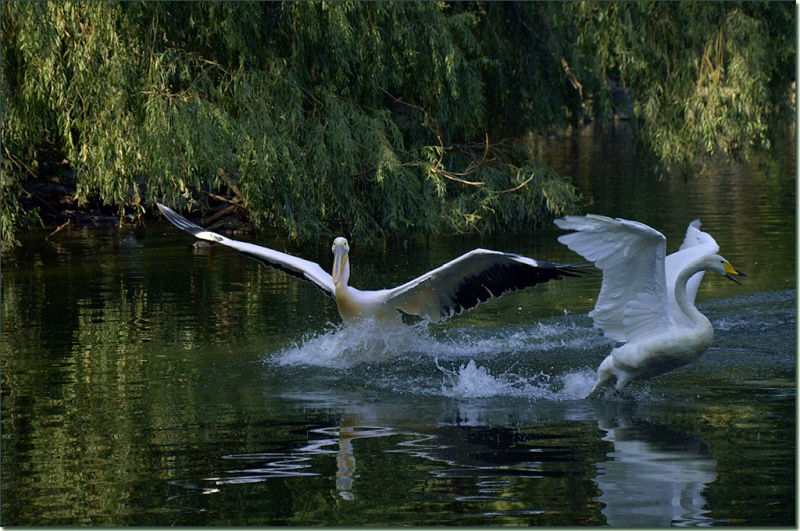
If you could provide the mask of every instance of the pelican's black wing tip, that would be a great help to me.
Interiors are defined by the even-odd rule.
[[[593,276],[601,274],[600,270],[590,263],[576,263],[572,264],[552,264],[558,272],[564,276],[577,277]]]

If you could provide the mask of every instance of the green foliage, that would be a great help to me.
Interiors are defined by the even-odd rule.
[[[455,4],[466,9],[472,8],[481,19],[479,36],[481,48],[488,115],[492,117],[491,125],[502,130],[527,131],[531,130],[546,131],[556,130],[566,125],[576,125],[582,116],[580,93],[569,81],[557,53],[572,42],[572,36],[560,31],[565,25],[558,26],[559,20],[563,19],[561,2],[486,2],[475,4]],[[554,30],[554,37],[549,36],[548,24]]]
[[[538,160],[529,157],[519,145],[497,146],[481,144],[472,146],[461,146],[456,150],[426,149],[427,162],[423,164],[428,179],[434,183],[442,196],[451,196],[445,207],[450,226],[457,231],[466,232],[478,228],[487,232],[498,229],[521,229],[534,227],[544,219],[561,216],[573,210],[575,190],[569,185],[550,167]],[[459,171],[447,171],[445,167],[454,168],[463,157],[470,158],[470,163]],[[457,194],[448,191],[453,182],[467,185],[467,189],[459,189]]]
[[[19,160],[36,160],[36,146],[50,145],[63,152],[76,172],[78,200],[97,197],[106,203],[143,211],[143,204],[157,197],[169,201],[197,200],[197,190],[227,194],[235,187],[256,225],[277,227],[302,240],[333,231],[368,237],[411,230],[429,233],[449,227],[472,231],[537,219],[572,207],[574,188],[552,173],[500,201],[495,191],[517,181],[518,167],[492,163],[486,185],[473,187],[428,170],[426,146],[470,141],[486,129],[484,84],[480,69],[480,48],[474,32],[480,18],[468,11],[454,12],[444,3],[71,3],[3,3],[4,77],[3,93],[12,111],[3,118],[3,141]],[[467,166],[475,156],[449,148],[448,164]],[[4,199],[13,202],[13,193],[4,187]],[[523,165],[541,165],[527,156]]]
[[[600,80],[615,79],[631,89],[641,141],[658,157],[665,167],[691,168],[702,154],[711,155],[720,151],[736,157],[748,157],[753,149],[770,146],[770,122],[775,122],[776,114],[788,104],[795,59],[794,4],[789,2],[608,2],[606,3],[570,3],[580,49],[587,53],[582,66]],[[611,103],[608,91],[600,94],[598,110],[606,113]]]
[[[39,165],[48,157],[66,158],[75,175],[76,198],[84,204],[95,200],[140,215],[154,199],[183,203],[203,200],[209,194],[233,196],[259,227],[275,227],[300,240],[335,231],[367,238],[409,231],[520,229],[573,209],[577,192],[567,181],[520,149],[498,141],[496,131],[552,130],[589,116],[606,117],[611,107],[610,78],[631,87],[641,137],[665,163],[689,164],[699,152],[744,154],[769,142],[768,120],[785,95],[794,59],[791,6],[784,3],[591,3],[293,2],[3,2],[2,11],[3,242],[9,243],[25,214],[20,205],[26,180],[45,177]]]
[[[2,172],[3,176],[0,182],[0,196],[2,203],[0,206],[2,209],[1,227],[2,241],[4,245],[11,247],[15,246],[17,241],[15,235],[19,229],[22,219],[26,214],[17,198],[24,194],[20,177],[10,160],[4,157],[2,161]]]

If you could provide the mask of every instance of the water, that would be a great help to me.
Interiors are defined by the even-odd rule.
[[[503,297],[434,327],[416,323],[395,331],[342,327],[334,305],[314,288],[257,265],[224,248],[206,254],[188,250],[189,238],[164,222],[123,230],[71,229],[45,240],[48,231],[27,234],[24,248],[2,256],[2,525],[635,525],[796,525],[796,318],[794,149],[744,165],[718,164],[703,181],[660,181],[634,156],[629,137],[620,135],[543,141],[531,146],[595,200],[586,210],[645,221],[668,235],[668,251],[676,250],[688,222],[697,217],[722,246],[721,254],[749,275],[741,286],[707,274],[697,299],[716,330],[714,345],[695,363],[648,382],[633,384],[625,397],[587,402],[597,366],[611,347],[588,319],[600,279],[566,279]],[[555,241],[559,231],[547,228],[532,234],[388,242],[385,249],[352,242],[353,284],[365,290],[396,285],[479,245],[556,261],[574,261],[577,257]],[[330,264],[329,242],[302,249],[266,236],[258,242]]]

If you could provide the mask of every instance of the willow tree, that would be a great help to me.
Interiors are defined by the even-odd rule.
[[[576,191],[568,181],[513,143],[503,142],[495,130],[545,130],[605,115],[610,99],[609,78],[631,87],[641,137],[665,160],[688,161],[700,149],[736,152],[768,142],[767,123],[793,60],[792,8],[786,4],[724,3],[572,3],[242,2],[2,2],[2,215],[4,243],[13,241],[13,231],[25,214],[25,185],[48,176],[46,163],[63,160],[75,182],[77,203],[101,202],[138,215],[155,199],[185,204],[215,199],[236,205],[259,227],[274,227],[300,240],[335,231],[366,237],[411,231],[522,229],[575,208]]]
[[[795,2],[580,2],[565,4],[560,12],[565,32],[574,38],[581,56],[573,58],[577,67],[587,72],[598,86],[594,91],[595,110],[605,114],[612,105],[607,83],[613,79],[630,90],[639,138],[644,146],[658,158],[663,168],[693,171],[702,159],[718,153],[734,158],[748,158],[755,150],[770,147],[780,122],[794,122],[795,30]]]
[[[572,209],[576,191],[554,171],[517,148],[495,145],[487,137],[480,50],[474,33],[480,18],[469,12],[453,13],[444,3],[3,3],[3,43],[4,239],[15,222],[21,181],[39,175],[43,147],[62,153],[75,173],[78,202],[93,198],[141,213],[152,199],[191,202],[207,196],[228,197],[251,215],[257,226],[275,226],[300,239],[335,230],[366,237],[403,231],[486,230],[499,226],[520,228]]]

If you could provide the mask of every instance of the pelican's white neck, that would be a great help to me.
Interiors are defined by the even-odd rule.
[[[340,269],[338,277],[338,281],[335,283],[337,287],[347,288],[349,279],[350,269],[349,264],[349,260],[345,258],[344,263],[340,267]],[[336,270],[334,265],[334,274],[335,276]]]

